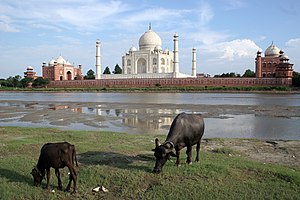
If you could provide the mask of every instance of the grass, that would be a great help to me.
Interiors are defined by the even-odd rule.
[[[201,162],[190,165],[183,164],[185,160],[185,149],[181,154],[181,166],[176,168],[174,159],[167,162],[161,174],[151,174],[155,161],[152,150],[154,143],[155,135],[138,135],[108,132],[84,131],[61,131],[56,129],[42,128],[0,127],[0,199],[299,199],[300,185],[300,171],[291,168],[278,165],[269,165],[250,160],[242,156],[228,156],[238,153],[227,147],[207,152],[201,151]],[[41,146],[46,142],[68,141],[76,146],[77,156],[80,163],[78,179],[78,191],[75,195],[57,189],[57,181],[52,168],[51,187],[55,192],[38,187],[34,187],[32,178],[30,174],[32,167],[36,164]],[[92,189],[99,185],[109,189],[108,193],[101,192],[93,193]],[[68,177],[66,168],[62,172],[63,187],[67,185]],[[157,135],[162,141],[165,136]]]

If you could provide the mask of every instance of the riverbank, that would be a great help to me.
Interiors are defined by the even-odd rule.
[[[183,149],[181,156],[182,165],[178,168],[174,164],[174,158],[167,162],[161,174],[151,174],[155,161],[152,150],[155,137],[164,140],[165,136],[159,135],[137,135],[107,132],[85,131],[61,131],[56,129],[38,128],[0,127],[0,168],[0,192],[3,199],[155,199],[201,199],[235,199],[239,198],[250,199],[298,199],[300,183],[300,168],[299,164],[300,154],[300,141],[271,141],[247,139],[206,139],[202,140],[200,162],[189,165],[184,164],[186,156]],[[58,190],[56,177],[52,168],[51,190],[44,190],[39,187],[34,187],[30,171],[37,161],[41,146],[46,142],[67,141],[75,145],[79,162],[78,185],[78,193],[73,195]],[[68,178],[67,169],[61,170],[63,184],[65,188]],[[108,189],[108,192],[92,192],[93,187],[102,186]]]
[[[300,88],[297,88],[285,86],[189,86],[165,87],[157,86],[155,87],[138,87],[124,88],[112,87],[90,88],[78,88],[80,87],[74,88],[14,88],[0,87],[0,92],[59,92],[131,92],[135,93],[140,92],[170,92],[174,93],[183,92],[187,92],[194,93],[192,92],[208,93],[212,93],[210,92],[217,93],[300,93]]]

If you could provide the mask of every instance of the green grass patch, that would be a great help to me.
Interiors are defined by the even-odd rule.
[[[298,199],[300,190],[300,171],[295,169],[278,165],[265,164],[247,159],[240,153],[229,148],[221,148],[206,152],[201,151],[201,162],[190,165],[185,164],[186,157],[184,148],[180,157],[182,164],[179,168],[175,166],[175,158],[166,163],[161,174],[151,174],[155,161],[152,150],[154,146],[154,140],[157,136],[163,141],[165,136],[158,135],[137,135],[122,133],[87,131],[61,131],[56,129],[42,128],[0,127],[0,189],[1,199]],[[51,182],[50,186],[55,192],[38,187],[34,187],[30,171],[37,162],[41,146],[48,142],[57,142],[66,141],[76,145],[77,157],[80,163],[78,178],[78,194],[71,194],[57,189],[57,181],[52,168]],[[68,169],[61,170],[63,187],[66,187],[68,180]],[[102,192],[93,193],[91,189],[102,185],[110,191],[106,193]],[[242,156],[228,156],[233,154]],[[46,181],[44,179],[43,187]]]

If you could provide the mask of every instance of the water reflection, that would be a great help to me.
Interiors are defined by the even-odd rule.
[[[103,107],[99,104],[96,108],[92,107],[84,107],[72,108],[71,111],[73,112],[87,114],[91,114],[107,118],[114,119],[121,119],[120,122],[124,125],[136,129],[140,129],[142,132],[147,133],[155,131],[156,132],[162,130],[167,130],[170,126],[172,122],[174,117],[183,110],[177,109],[165,109],[143,108],[115,108],[111,109]]]
[[[66,103],[62,102],[58,103],[26,102],[0,102],[0,126],[22,126],[45,127],[52,127],[71,130],[95,130],[104,131],[125,132],[139,134],[149,133],[160,134],[167,134],[174,117],[181,112],[203,114],[206,126],[205,135],[206,138],[218,137],[221,138],[255,138],[278,139],[300,139],[298,132],[299,126],[299,107],[285,107],[281,106],[271,107],[266,105],[260,106],[256,106],[202,105],[188,105],[160,104],[130,104],[108,103]],[[264,104],[265,101],[260,100],[260,104]]]

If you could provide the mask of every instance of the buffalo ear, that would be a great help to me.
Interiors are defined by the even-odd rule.
[[[158,137],[157,139],[156,137],[155,142],[156,147],[160,146],[160,143]]]

